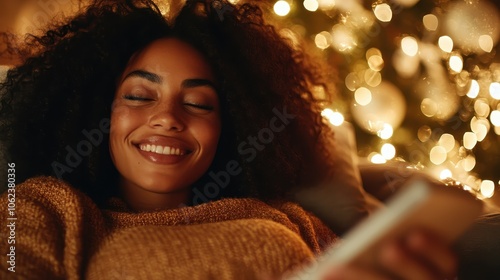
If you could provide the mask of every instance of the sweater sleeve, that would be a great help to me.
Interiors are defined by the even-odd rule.
[[[89,230],[93,228],[104,228],[103,219],[98,219],[100,212],[90,199],[64,183],[56,179],[48,177],[36,177],[16,186],[14,191],[8,191],[0,196],[0,218],[9,226],[2,226],[0,231],[3,238],[2,252],[8,251],[2,255],[0,279],[81,279],[85,266],[84,261],[92,248],[88,244],[97,244],[94,239],[99,238],[99,230]]]
[[[315,254],[319,254],[332,244],[339,240],[338,236],[324,224],[321,220],[311,213],[305,210],[297,204],[290,202],[277,202],[272,204],[272,206],[286,214],[291,222],[298,226],[300,236]]]

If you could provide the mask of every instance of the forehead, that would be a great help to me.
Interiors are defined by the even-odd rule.
[[[163,76],[176,75],[189,76],[189,78],[206,78],[213,80],[213,74],[209,64],[202,54],[189,44],[181,40],[174,38],[162,38],[154,41],[133,55],[129,61],[125,70],[124,74],[130,71],[138,69],[146,70]]]

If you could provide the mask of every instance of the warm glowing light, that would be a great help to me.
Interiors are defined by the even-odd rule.
[[[375,6],[373,10],[374,13],[376,18],[380,21],[383,22],[390,22],[392,18],[392,12],[391,8],[388,4],[384,3],[383,3]]]
[[[481,195],[482,195],[486,198],[491,198],[493,195],[495,191],[495,185],[493,181],[489,180],[483,180],[481,183],[480,187]]]
[[[335,0],[318,0],[318,4],[320,9],[323,10],[330,10],[334,8],[335,6]]]
[[[438,27],[438,18],[434,15],[432,14],[428,14],[423,17],[423,23],[425,28],[429,31],[436,31]]]
[[[342,24],[336,24],[332,29],[332,43],[334,47],[334,48],[341,52],[348,52],[355,48],[357,44],[355,38],[351,29]]]
[[[383,157],[387,160],[393,159],[395,157],[396,151],[395,147],[391,144],[389,143],[385,143],[381,148],[381,153]]]
[[[492,51],[494,43],[493,44],[493,39],[488,35],[481,35],[478,40],[479,46],[483,51],[488,52],[488,53]]]
[[[476,116],[485,118],[486,117],[490,114],[490,107],[489,105],[485,99],[479,99],[475,101],[474,106],[474,111],[476,112]]]
[[[415,56],[418,52],[418,43],[416,39],[410,36],[406,36],[408,37],[403,38],[401,42],[401,47],[404,53],[409,56]]]
[[[393,134],[393,128],[392,126],[388,124],[384,124],[382,129],[380,129],[377,133],[377,134],[380,138],[385,140],[391,138]]]
[[[476,164],[476,160],[474,156],[470,155],[469,155],[464,159],[462,161],[462,166],[466,172],[470,171],[474,168]]]
[[[376,153],[371,153],[369,157],[370,162],[374,163],[375,164],[383,164],[387,162],[385,158],[380,154]]]
[[[440,176],[439,176],[441,180],[447,179],[448,178],[452,178],[452,173],[449,169],[445,169],[440,172]]]
[[[365,56],[367,60],[372,56],[379,56],[381,57],[382,55],[381,51],[377,48],[371,48],[366,51]]]
[[[478,96],[480,89],[480,87],[477,81],[475,80],[471,80],[471,82],[469,90],[467,94],[466,95],[470,98],[476,98]]]
[[[394,4],[399,5],[403,7],[409,8],[410,7],[414,5],[418,2],[420,1],[418,0],[394,0]]]
[[[491,112],[490,116],[490,120],[493,125],[497,127],[500,127],[500,112],[499,110],[495,110]]]
[[[275,13],[279,16],[286,16],[290,11],[290,5],[287,1],[281,0],[275,3],[273,8]]]
[[[364,79],[366,84],[372,87],[377,87],[382,81],[382,77],[380,73],[380,72],[372,70],[373,69],[366,69],[364,72]]]
[[[317,47],[321,49],[325,49],[329,47],[332,37],[330,33],[325,31],[324,31],[322,32],[321,32],[315,36],[315,43]]]
[[[431,117],[435,116],[438,110],[438,106],[437,105],[432,99],[428,98],[424,98],[421,103],[421,104],[420,108],[423,114],[427,117]]]
[[[479,142],[481,142],[486,136],[490,127],[490,123],[486,120],[487,119],[474,117],[471,119],[470,126],[472,131],[476,134],[478,143]]]
[[[453,40],[448,36],[441,36],[438,41],[438,45],[442,51],[449,53],[453,50]]]
[[[465,148],[470,150],[474,148],[477,143],[477,137],[475,133],[471,132],[466,132],[463,136],[463,145]]]
[[[313,12],[317,10],[319,7],[319,3],[315,0],[304,0],[303,4],[306,10]]]
[[[355,100],[359,105],[364,106],[368,105],[371,102],[372,98],[372,94],[370,90],[365,87],[360,87],[355,91],[354,96]]]
[[[493,97],[495,99],[500,100],[500,83],[496,82],[494,82],[490,84],[489,90],[491,97]]]
[[[482,123],[480,123],[479,125],[478,123],[476,130],[473,132],[475,133],[477,137],[477,141],[480,142],[484,140],[488,132],[489,127]]]
[[[329,120],[330,123],[335,126],[341,126],[344,121],[344,117],[341,113],[337,112],[334,111],[328,108],[327,108],[322,111],[321,115]]]
[[[368,65],[370,68],[371,69],[375,71],[381,71],[384,65],[384,61],[381,55],[373,55],[368,58]]]
[[[453,135],[445,133],[446,134],[441,135],[441,136],[438,142],[441,147],[445,148],[446,152],[450,152],[455,146],[455,139]]]
[[[362,79],[354,72],[352,72],[348,74],[345,79],[345,85],[349,90],[354,91],[357,89],[362,82]]]
[[[461,57],[457,55],[452,55],[449,60],[449,65],[450,69],[457,73],[461,72],[463,68],[463,62]]]
[[[409,56],[404,53],[401,49],[396,49],[393,54],[392,61],[394,68],[397,72],[402,78],[409,78],[414,77],[418,70],[420,66],[421,62],[419,56]]]
[[[446,159],[447,158],[447,154],[446,149],[440,146],[436,146],[432,148],[430,152],[430,160],[433,164],[438,165],[442,164]]]
[[[432,131],[430,127],[426,125],[420,127],[417,133],[417,135],[418,139],[422,142],[424,142],[428,141],[432,133]]]

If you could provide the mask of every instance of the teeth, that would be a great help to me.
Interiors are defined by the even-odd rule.
[[[167,155],[184,155],[184,151],[179,148],[175,148],[167,146],[154,145],[146,144],[140,144],[140,149],[144,151]]]

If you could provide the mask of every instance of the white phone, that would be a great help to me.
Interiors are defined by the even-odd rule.
[[[347,233],[342,241],[328,249],[318,258],[317,262],[299,273],[294,275],[289,279],[322,279],[327,271],[331,271],[332,267],[351,263],[376,267],[377,250],[385,241],[404,236],[409,231],[416,228],[428,229],[446,242],[451,243],[459,237],[474,221],[481,214],[483,207],[483,203],[468,192],[458,188],[432,185],[423,180],[412,180],[388,201],[386,207],[381,209],[360,223]]]

